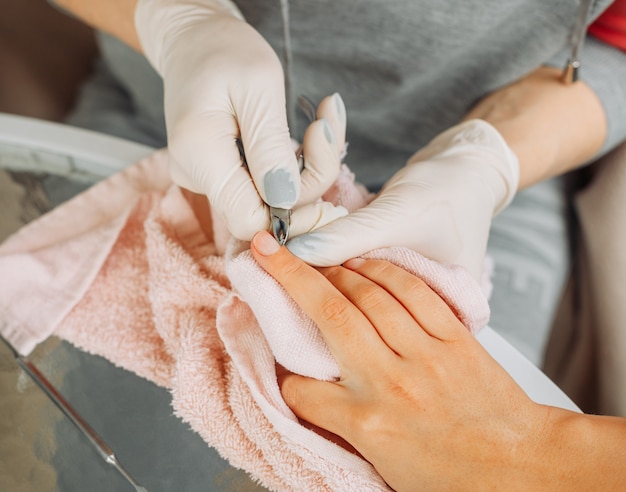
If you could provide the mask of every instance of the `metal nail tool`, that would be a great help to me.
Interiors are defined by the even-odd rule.
[[[277,207],[270,207],[269,210],[271,230],[276,240],[280,245],[284,245],[289,238],[289,234],[291,222],[291,210]],[[316,109],[314,104],[306,96],[300,95],[297,100],[298,106],[306,116],[310,123],[316,120]],[[299,171],[302,172],[304,167],[304,157],[301,145],[296,151],[296,155],[298,163]],[[241,139],[237,139],[237,143],[243,163],[247,166],[247,163]]]
[[[272,232],[276,240],[280,245],[284,245],[287,241],[289,236],[290,221],[291,215],[291,210],[277,207],[270,207],[270,219]]]
[[[20,355],[10,342],[0,334],[0,338],[12,353],[17,363],[21,368],[76,427],[83,434],[106,463],[113,466],[134,488],[136,492],[147,492],[147,489],[138,484],[120,463],[117,459],[113,451],[108,445],[96,432],[64,398],[52,384],[37,368],[27,357]]]

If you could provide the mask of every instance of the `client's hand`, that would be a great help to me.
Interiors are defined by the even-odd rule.
[[[420,279],[385,261],[353,259],[341,266],[316,269],[306,264],[278,245],[268,233],[260,232],[252,240],[252,251],[259,264],[279,282],[319,327],[342,370],[341,379],[335,382],[323,382],[291,374],[280,376],[282,396],[298,417],[344,438],[375,467],[390,486],[398,490],[426,489],[469,490],[542,486],[547,478],[543,476],[540,450],[546,448],[552,413],[559,411],[534,403],[469,333],[442,299]]]

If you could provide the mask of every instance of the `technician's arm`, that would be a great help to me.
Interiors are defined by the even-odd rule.
[[[493,93],[482,100],[469,112],[466,119],[478,118],[488,121],[500,132],[520,161],[520,189],[552,176],[558,175],[575,168],[589,160],[601,149],[607,134],[607,124],[603,106],[593,91],[582,81],[567,85],[560,80],[561,71],[552,67],[542,67],[520,80]]]

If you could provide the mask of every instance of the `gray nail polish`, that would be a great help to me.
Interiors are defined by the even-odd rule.
[[[286,169],[277,169],[267,173],[264,177],[264,183],[265,194],[269,205],[282,208],[290,208],[296,202],[296,189],[293,177]]]
[[[327,140],[330,144],[334,144],[335,141],[333,133],[331,128],[327,120],[323,118],[322,118],[324,133]]]
[[[311,255],[315,256],[315,252],[319,247],[323,246],[323,240],[316,233],[312,232],[294,238],[289,241],[286,246],[290,251],[293,254],[305,260],[312,260]]]
[[[345,106],[345,105],[342,98],[339,93],[335,93],[333,96],[337,113],[341,121],[344,121],[346,117]]]

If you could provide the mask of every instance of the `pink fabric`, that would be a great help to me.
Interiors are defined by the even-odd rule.
[[[3,323],[0,329],[22,354],[53,333],[89,352],[103,356],[112,362],[171,390],[175,412],[236,467],[245,469],[264,486],[277,490],[380,491],[389,489],[369,463],[302,426],[282,399],[276,380],[275,360],[292,371],[322,379],[338,378],[340,371],[313,322],[304,315],[277,283],[255,263],[246,244],[230,239],[226,256],[217,246],[226,242],[220,222],[211,215],[206,199],[191,195],[171,184],[167,174],[167,156],[164,150],[96,186],[19,231],[0,246],[0,305]],[[422,277],[452,305],[461,320],[474,333],[487,323],[489,313],[486,298],[472,278],[462,268],[439,265],[403,248],[391,248],[373,252],[369,255],[387,259]],[[345,166],[337,182],[325,197],[352,210],[363,205],[369,196],[356,184]]]

